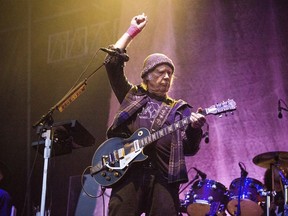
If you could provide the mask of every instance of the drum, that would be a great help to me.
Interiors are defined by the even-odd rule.
[[[222,184],[213,180],[207,179],[203,180],[199,180],[194,183],[187,194],[186,193],[185,201],[187,208],[187,212],[189,216],[202,216],[207,214],[216,215],[223,215],[228,199],[227,191],[226,187]]]
[[[253,215],[254,216],[263,215],[263,210],[261,206],[261,202],[265,201],[265,197],[262,197],[260,193],[264,188],[263,184],[259,181],[255,179],[251,178],[246,178],[242,179],[242,186],[241,191],[239,191],[239,190],[241,183],[241,178],[236,178],[238,179],[233,180],[229,187],[229,201],[227,207],[228,212],[232,215],[235,215],[237,211],[238,198],[239,192],[240,192],[240,206],[241,216],[249,216]]]

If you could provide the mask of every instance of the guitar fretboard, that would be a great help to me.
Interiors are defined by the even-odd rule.
[[[174,123],[153,133],[151,134],[150,135],[138,140],[139,142],[139,146],[142,147],[143,147],[173,132],[189,124],[191,121],[189,117],[186,117]]]

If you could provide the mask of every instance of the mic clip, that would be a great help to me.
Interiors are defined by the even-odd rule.
[[[240,162],[238,164],[240,168],[241,172],[241,177],[246,178],[248,174],[247,170],[246,172],[246,167],[244,166],[243,168],[242,164],[244,163]]]
[[[282,106],[281,107],[281,102],[287,107],[286,103],[281,99],[279,99],[278,102],[278,118],[280,119],[284,118],[283,117],[282,111],[284,111],[288,112],[288,108],[286,108]]]
[[[197,176],[200,176],[202,180],[205,180],[207,177],[207,175],[203,172],[199,170],[195,167],[192,168],[197,172]]]
[[[103,48],[103,47],[99,49],[111,56],[115,56],[118,57],[125,62],[129,61],[129,56],[125,53],[123,53],[119,50],[121,49],[117,49],[113,48],[115,49]]]

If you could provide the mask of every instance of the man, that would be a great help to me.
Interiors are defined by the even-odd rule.
[[[6,165],[0,161],[0,215],[3,216],[10,216],[12,205],[12,201],[11,197],[7,191],[5,189],[8,178],[8,169]]]
[[[129,30],[113,45],[109,47],[119,53],[119,55],[108,56],[106,60],[106,68],[112,88],[121,106],[112,124],[107,133],[107,137],[129,137],[140,128],[144,127],[148,129],[152,132],[168,126],[186,117],[190,120],[188,124],[163,137],[144,148],[144,152],[149,158],[143,162],[132,163],[124,177],[117,184],[113,185],[109,205],[109,215],[125,216],[132,215],[140,215],[144,212],[148,215],[170,216],[178,215],[179,207],[179,184],[188,181],[184,155],[194,155],[199,149],[200,142],[202,137],[202,127],[206,120],[203,114],[191,112],[191,108],[185,101],[172,99],[168,96],[168,92],[172,83],[174,74],[175,66],[171,59],[164,54],[156,53],[150,55],[145,59],[141,76],[143,82],[139,85],[133,85],[127,79],[124,72],[124,65],[126,48],[135,36],[143,30],[147,23],[147,16],[144,14],[133,17]]]

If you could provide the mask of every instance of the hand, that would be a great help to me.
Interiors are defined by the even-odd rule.
[[[146,25],[148,21],[147,15],[146,17],[144,13],[140,15],[138,15],[132,18],[131,23],[131,25],[137,26],[138,29],[142,30]]]
[[[206,120],[205,116],[200,113],[202,112],[199,112],[203,109],[199,108],[197,111],[197,113],[192,112],[190,116],[191,126],[194,128],[199,128],[203,127],[204,123],[205,125]]]

